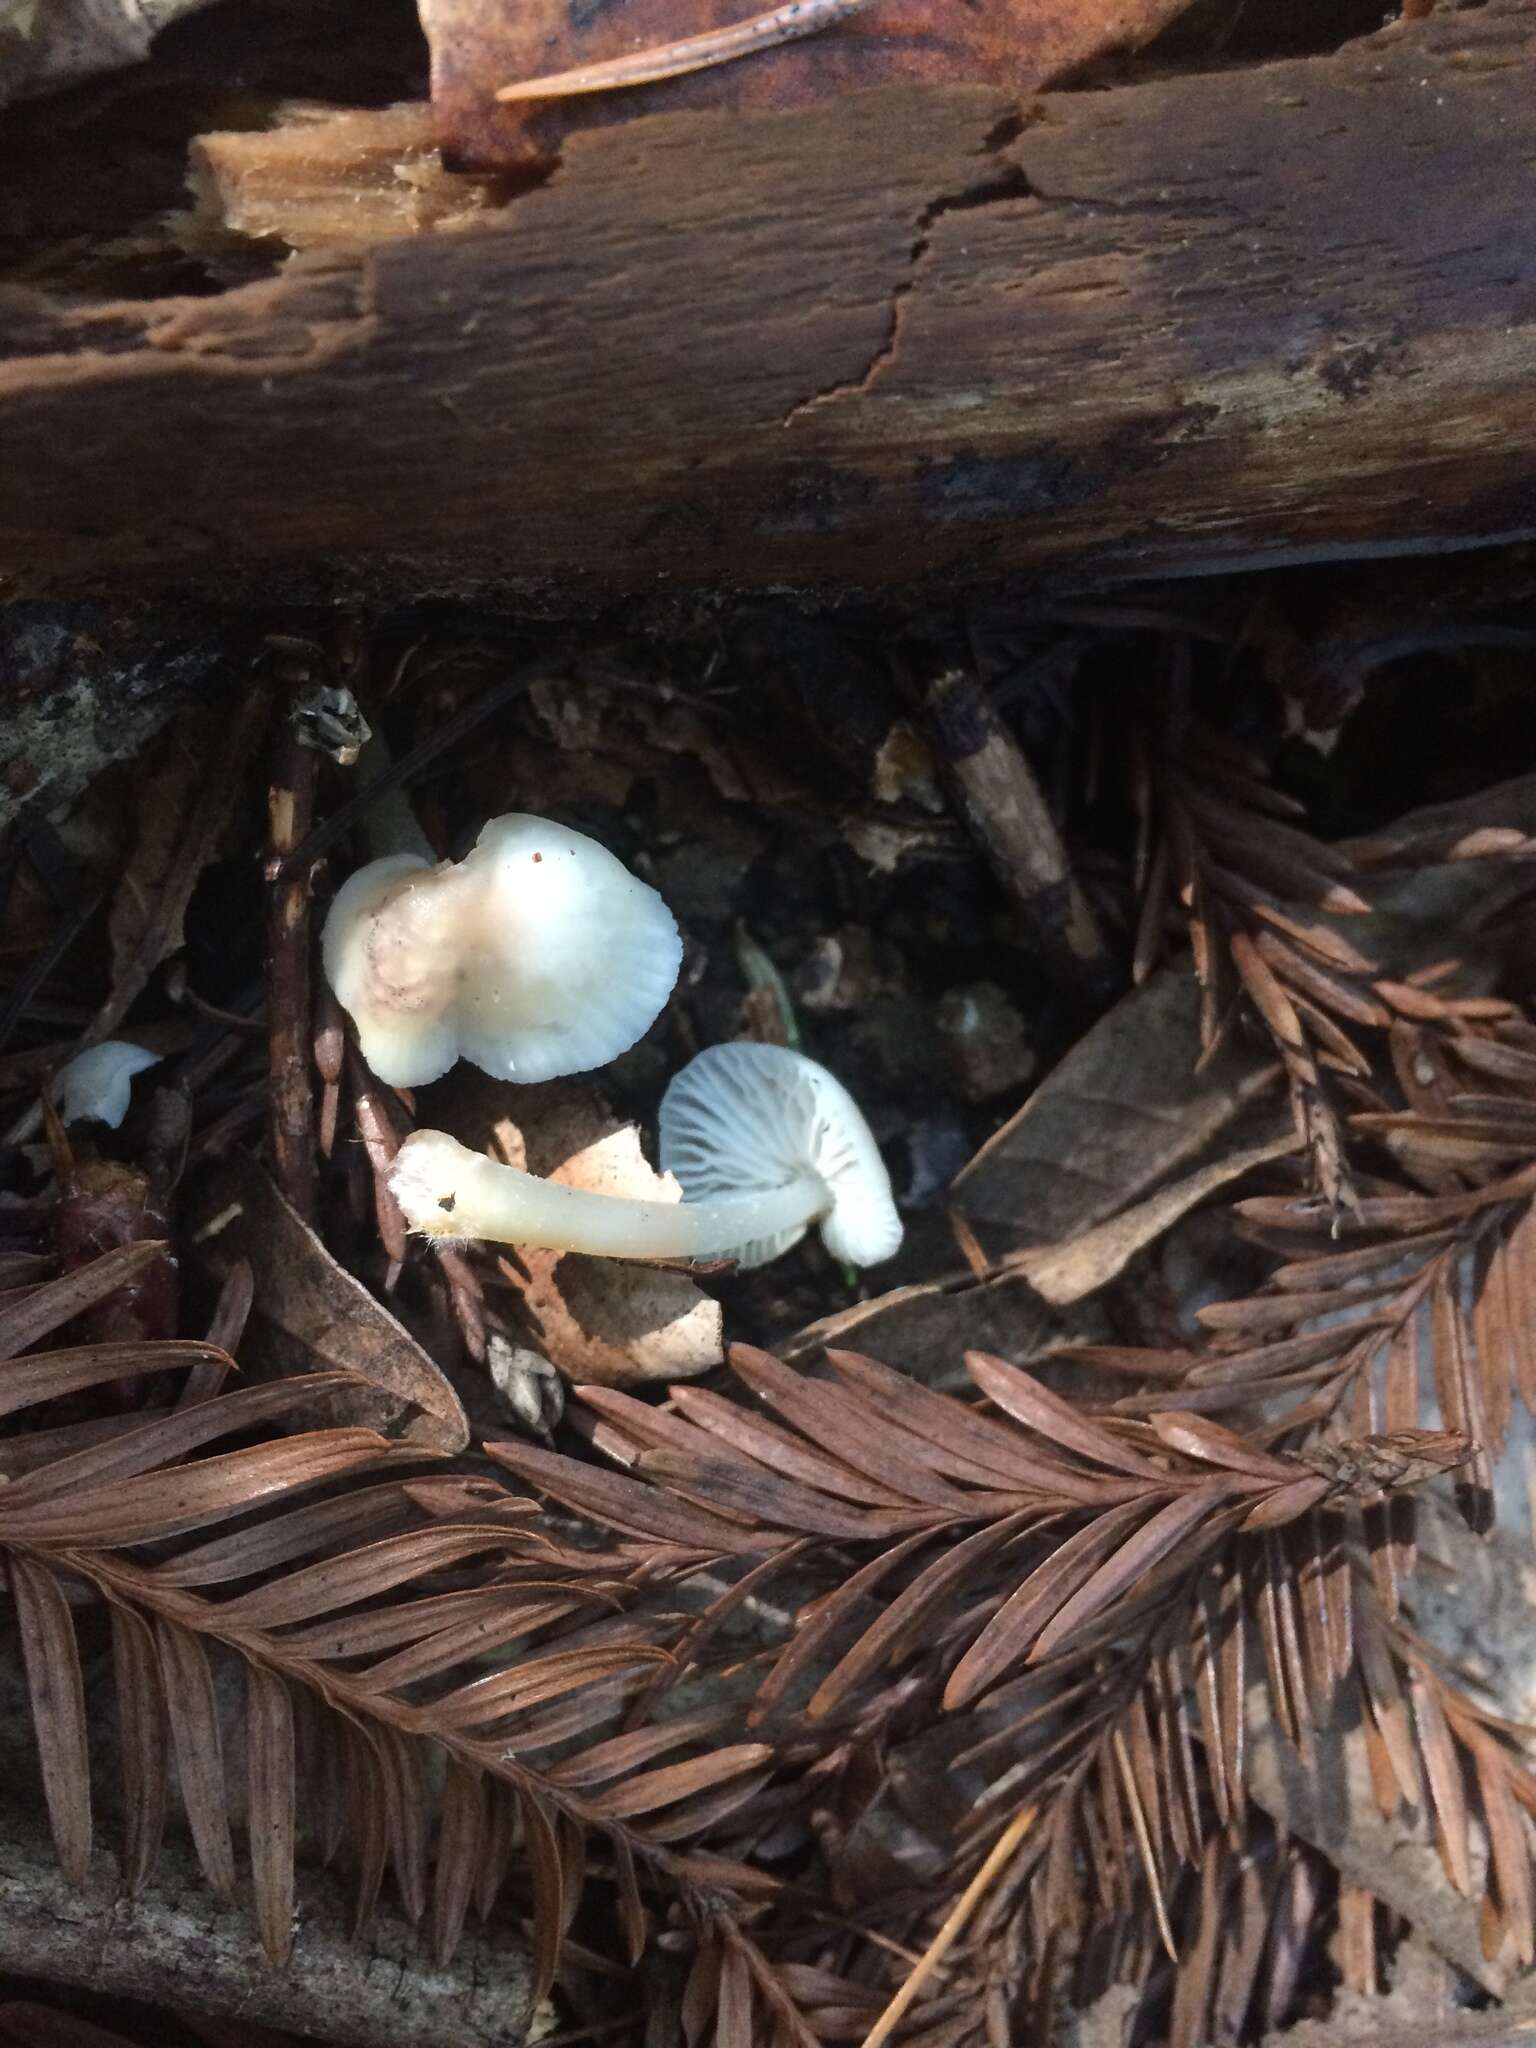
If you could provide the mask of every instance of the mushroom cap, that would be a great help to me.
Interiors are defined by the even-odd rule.
[[[417,1086],[438,1078],[462,1056],[497,1078],[531,1082],[591,1069],[615,1058],[642,1037],[668,998],[681,965],[682,942],[662,898],[594,839],[533,815],[515,814],[489,821],[463,863],[431,866],[413,854],[394,855],[361,869],[339,891],[324,930],[323,955],[331,987],[356,1024],[362,1050],[374,1072],[390,1085]]]
[[[712,1046],[695,1057],[670,1083],[658,1111],[662,1168],[676,1176],[688,1202],[777,1188],[809,1173],[825,1184],[829,1203],[818,1217],[823,1241],[834,1257],[861,1266],[877,1264],[897,1252],[903,1233],[885,1164],[865,1119],[848,1091],[821,1065],[787,1048],[743,1041]],[[740,1247],[735,1256],[742,1267],[764,1264],[797,1243],[812,1220]]]
[[[65,1126],[94,1119],[113,1129],[120,1128],[129,1107],[132,1077],[159,1062],[161,1056],[131,1042],[109,1039],[86,1048],[68,1061],[53,1077],[49,1097],[58,1105]]]

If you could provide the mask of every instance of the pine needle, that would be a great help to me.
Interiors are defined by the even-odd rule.
[[[965,1928],[972,1913],[1034,1823],[1037,1809],[1033,1805],[1020,1809],[954,1905],[917,1964],[863,2040],[862,2048],[884,2048],[926,1983]]]

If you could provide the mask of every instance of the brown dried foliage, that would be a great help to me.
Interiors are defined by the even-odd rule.
[[[1391,976],[1320,920],[1364,910],[1353,874],[1222,741],[1180,728],[1149,779],[1143,966],[1182,900],[1214,1044],[1244,996],[1276,1042],[1314,1168],[1313,1185],[1240,1200],[1234,1227],[1272,1262],[1262,1288],[1199,1311],[1202,1334],[1182,1347],[1079,1347],[1041,1378],[972,1350],[968,1398],[940,1395],[878,1360],[834,1349],[820,1378],[737,1346],[733,1390],[678,1384],[660,1407],[609,1386],[581,1390],[589,1456],[494,1442],[471,1464],[453,1430],[410,1440],[356,1425],[358,1389],[389,1384],[377,1366],[228,1386],[252,1293],[272,1298],[236,1245],[206,1340],[167,1340],[120,1315],[166,1247],[139,1237],[86,1260],[15,1251],[0,1262],[0,1546],[59,1861],[83,1877],[93,1844],[92,1741],[116,1751],[124,1879],[137,1888],[153,1870],[173,1787],[210,1887],[249,1897],[267,1954],[285,1958],[306,1861],[342,1864],[363,1926],[387,1885],[439,1957],[451,1956],[468,1918],[508,1912],[526,1926],[538,1993],[588,1957],[583,1899],[601,1894],[604,1942],[686,1959],[679,2024],[690,2046],[889,2040],[903,1994],[902,2040],[942,2048],[1033,2038],[1049,2025],[1064,1981],[1079,2004],[1121,1981],[1139,1987],[1142,2031],[1188,2045],[1279,2025],[1328,1936],[1350,1983],[1369,1990],[1396,1925],[1383,1902],[1255,1810],[1246,1757],[1255,1712],[1314,1770],[1343,1729],[1357,1730],[1379,1812],[1430,1815],[1448,1890],[1480,1901],[1485,1952],[1531,1964],[1535,1785],[1522,1738],[1414,1629],[1415,1489],[1446,1474],[1471,1527],[1491,1525],[1493,1468],[1518,1403],[1536,1411],[1536,1024],[1506,1001],[1459,994],[1412,962]],[[321,1024],[318,1144],[335,1139],[344,1082],[362,1139],[356,1167],[393,1266],[409,1253],[383,1181],[407,1109],[351,1061],[333,1020]],[[467,1352],[484,1349],[487,1309],[472,1261],[440,1262]],[[242,1721],[245,1788],[235,1796],[225,1744]],[[1525,840],[1475,845],[1472,857],[1524,856]],[[123,1380],[142,1389],[131,1413],[104,1397]]]
[[[214,1392],[231,1360],[218,1342],[34,1350],[10,1359],[4,1411],[26,1419],[125,1372],[194,1373],[172,1406],[125,1419],[104,1438],[91,1421],[49,1429],[40,1456],[17,1434],[0,1523],[58,1855],[79,1876],[92,1846],[86,1632],[108,1623],[129,1883],[151,1872],[173,1777],[209,1885],[225,1896],[241,1885],[220,1710],[237,1686],[246,1726],[245,1858],[257,1927],[274,1961],[288,1952],[298,1850],[350,1863],[360,1922],[372,1912],[386,1874],[440,1956],[509,1887],[529,1924],[540,1986],[551,1983],[588,1875],[611,1887],[632,1952],[670,1915],[694,1951],[683,2011],[688,2040],[817,2042],[860,2034],[891,1989],[891,1954],[861,1928],[870,1906],[860,1812],[881,1795],[878,1757],[920,1750],[943,1724],[953,1773],[977,1793],[940,1864],[902,1906],[914,1931],[1025,1804],[1037,1812],[974,1934],[1015,1916],[1002,1946],[1036,1990],[1061,1929],[1082,1918],[1090,1888],[1164,1928],[1183,1869],[1211,1861],[1213,1832],[1242,1820],[1243,1607],[1261,1614],[1273,1693],[1298,1730],[1362,1657],[1398,1677],[1432,1784],[1466,1756],[1498,1835],[1494,1895],[1512,1911],[1530,1884],[1520,1812],[1528,1781],[1499,1725],[1447,1689],[1396,1623],[1350,1633],[1346,1533],[1365,1516],[1389,1517],[1403,1487],[1466,1458],[1462,1437],[1402,1428],[1299,1452],[1265,1449],[1194,1409],[1091,1415],[1003,1361],[972,1355],[978,1404],[932,1393],[873,1360],[838,1352],[832,1381],[808,1379],[765,1353],[738,1348],[732,1366],[755,1406],[682,1385],[664,1410],[609,1388],[586,1393],[595,1444],[621,1469],[508,1443],[487,1446],[497,1464],[607,1535],[576,1548],[522,1496],[362,1429],[315,1429],[252,1443],[334,1389],[340,1374]],[[116,1253],[0,1311],[0,1347],[33,1346],[122,1276]],[[957,1993],[953,1972],[923,2008],[933,2041],[977,2040],[988,1998]],[[755,1855],[767,1836],[796,1846],[788,1885]],[[1379,1678],[1370,1700],[1403,1749],[1407,1721]],[[1465,1804],[1446,1827],[1447,1854],[1464,1877]],[[752,1646],[741,1664],[740,1622],[752,1610]]]
[[[1437,996],[1422,974],[1395,979],[1331,920],[1361,918],[1371,910],[1354,860],[1303,829],[1303,806],[1270,786],[1259,765],[1234,744],[1179,712],[1175,702],[1158,751],[1143,750],[1138,765],[1142,910],[1133,966],[1143,979],[1162,952],[1171,909],[1186,926],[1202,995],[1201,1038],[1207,1060],[1223,1041],[1246,1002],[1271,1040],[1284,1069],[1297,1130],[1311,1160],[1314,1183],[1333,1211],[1356,1203],[1343,1118],[1349,1107],[1386,1111],[1376,1078],[1383,1033],[1411,1112],[1422,1110],[1433,1079],[1420,1081],[1416,1025],[1467,1026],[1514,1018],[1512,1006],[1492,998]],[[1446,1141],[1459,1157],[1471,1133],[1462,1129]],[[1421,1155],[1430,1142],[1422,1131],[1413,1144]]]

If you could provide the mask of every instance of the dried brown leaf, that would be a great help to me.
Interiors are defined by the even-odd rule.
[[[123,1877],[130,1896],[142,1887],[155,1867],[163,1831],[167,1789],[166,1709],[154,1633],[140,1615],[116,1601],[110,1608],[119,1734],[119,1754],[124,1822]]]
[[[610,1421],[619,1423],[635,1444],[672,1448],[695,1455],[708,1456],[718,1443],[765,1468],[849,1502],[875,1506],[902,1506],[901,1493],[810,1447],[804,1439],[706,1389],[679,1387],[671,1398],[675,1415],[606,1390],[581,1390],[583,1401]],[[612,1455],[615,1448],[608,1434],[599,1428],[593,1439]]]
[[[292,1702],[284,1679],[259,1665],[249,1664],[246,1671],[247,1820],[257,1929],[268,1961],[276,1968],[287,1962],[293,1941],[295,1829],[295,1741]]]
[[[306,1436],[212,1457],[178,1469],[172,1482],[152,1471],[63,1500],[49,1499],[13,1510],[0,1492],[0,1542],[108,1547],[166,1539],[325,1480],[374,1466],[389,1451],[383,1440],[366,1430],[313,1431]]]
[[[629,1818],[655,1811],[754,1770],[775,1756],[771,1745],[749,1742],[729,1745],[702,1756],[637,1774],[605,1794],[601,1803],[605,1814],[614,1818]]]
[[[709,1553],[746,1555],[777,1547],[788,1540],[778,1532],[754,1529],[739,1518],[725,1518],[683,1501],[672,1500],[654,1487],[521,1444],[495,1442],[484,1445],[488,1455],[574,1509],[626,1534],[660,1540]]]
[[[954,1203],[994,1261],[1027,1248],[1070,1242],[1141,1200],[1214,1150],[1248,1103],[1273,1084],[1275,1069],[1270,1058],[1234,1041],[1195,1073],[1201,1050],[1199,993],[1184,970],[1163,969],[1119,1003],[1074,1046],[1020,1111],[990,1139],[954,1182]]]
[[[969,1704],[1029,1654],[1043,1628],[1071,1595],[1097,1571],[1136,1527],[1147,1519],[1148,1509],[1143,1499],[1115,1506],[1073,1534],[1017,1586],[955,1666],[945,1689],[944,1706],[951,1711]]]
[[[217,1701],[209,1661],[203,1644],[195,1634],[161,1617],[156,1624],[156,1635],[182,1801],[202,1871],[217,1897],[228,1902],[235,1896],[236,1880]]]
[[[1528,1969],[1536,1956],[1536,1899],[1533,1895],[1529,1830],[1509,1789],[1503,1752],[1492,1738],[1473,1726],[1463,1725],[1458,1731],[1469,1750],[1476,1771],[1480,1803],[1493,1870],[1494,1892],[1503,1926],[1511,1938],[1519,1965]]]
[[[1189,1544],[1188,1558],[1192,1564],[1217,1534],[1223,1510],[1230,1505],[1231,1491],[1225,1482],[1209,1482],[1167,1502],[1106,1559],[1057,1611],[1041,1632],[1030,1652],[1031,1662],[1047,1656],[1075,1630],[1080,1629],[1115,1604],[1176,1549]],[[1200,1544],[1192,1542],[1202,1523],[1207,1524]]]
[[[558,1969],[561,1939],[570,1914],[564,1892],[566,1874],[550,1810],[543,1801],[526,1789],[519,1796],[523,1839],[532,1899],[533,1971],[533,1996],[535,2008],[548,1996]]]
[[[982,1393],[1008,1414],[1053,1444],[1059,1444],[1096,1463],[1154,1485],[1165,1483],[1167,1474],[1161,1467],[1131,1447],[1107,1427],[1087,1417],[1064,1398],[1005,1361],[974,1351],[966,1353],[966,1368]]]
[[[451,1757],[446,1762],[441,1799],[431,1909],[431,1940],[433,1956],[440,1968],[446,1966],[457,1949],[472,1896],[478,1864],[483,1852],[486,1824],[486,1790],[482,1774]]]
[[[1161,1441],[1185,1456],[1264,1479],[1287,1483],[1299,1476],[1293,1463],[1263,1452],[1238,1433],[1201,1416],[1172,1410],[1152,1413],[1147,1420]]]
[[[1459,1757],[1434,1683],[1422,1673],[1415,1673],[1410,1682],[1410,1698],[1430,1795],[1437,1840],[1449,1881],[1462,1895],[1470,1895],[1473,1883],[1468,1815]]]
[[[144,1240],[122,1245],[73,1270],[33,1288],[12,1291],[10,1298],[0,1303],[0,1361],[15,1358],[70,1321],[132,1283],[167,1252],[165,1242]]]
[[[1066,1492],[1077,1486],[1071,1497],[1090,1504],[1104,1498],[1102,1483],[1060,1460],[1042,1454],[1032,1440],[1021,1436],[1010,1424],[934,1390],[864,1355],[832,1348],[826,1358],[840,1379],[856,1387],[864,1398],[902,1428],[923,1441],[935,1469],[954,1479],[998,1490]]]
[[[665,1491],[734,1513],[762,1528],[848,1541],[877,1540],[943,1524],[967,1515],[968,1504],[962,1500],[951,1512],[923,1505],[894,1509],[844,1508],[824,1495],[744,1462],[732,1463],[723,1452],[717,1457],[697,1457],[670,1449],[643,1453],[637,1469],[661,1483]]]
[[[898,1490],[905,1503],[923,1503],[942,1511],[962,1510],[965,1497],[934,1471],[925,1446],[904,1429],[894,1426],[849,1389],[801,1375],[764,1350],[738,1343],[730,1348],[730,1366],[738,1378],[813,1442],[830,1447],[856,1471]]]
[[[930,1531],[919,1530],[875,1556],[826,1594],[809,1613],[802,1613],[795,1633],[760,1685],[749,1720],[754,1726],[770,1714],[828,1651],[835,1640],[887,1578],[930,1541]],[[824,1712],[832,1702],[832,1696],[812,1711]],[[953,1548],[963,1551],[973,1538],[967,1538]],[[818,1702],[827,1691],[828,1679],[817,1692]]]
[[[332,1422],[361,1423],[433,1449],[458,1452],[469,1443],[468,1423],[456,1394],[430,1356],[352,1274],[337,1263],[254,1161],[233,1155],[216,1170],[200,1193],[195,1234],[200,1253],[221,1279],[242,1259],[254,1274],[255,1293],[247,1355],[279,1373],[334,1369],[350,1374],[349,1389],[330,1396]]]
[[[84,1884],[88,1874],[92,1839],[90,1770],[83,1680],[73,1617],[56,1575],[46,1563],[23,1554],[10,1555],[9,1574],[24,1662],[28,1695],[53,1840],[61,1866],[75,1884]]]

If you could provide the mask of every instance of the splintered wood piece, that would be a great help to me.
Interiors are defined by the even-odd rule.
[[[295,249],[451,231],[493,220],[505,196],[504,181],[457,175],[445,169],[438,154],[435,118],[429,104],[413,103],[376,110],[343,110],[297,105],[287,108],[278,125],[260,130],[218,131],[194,139],[188,161],[194,208],[178,229],[184,247],[217,263],[235,240],[273,238]]]

